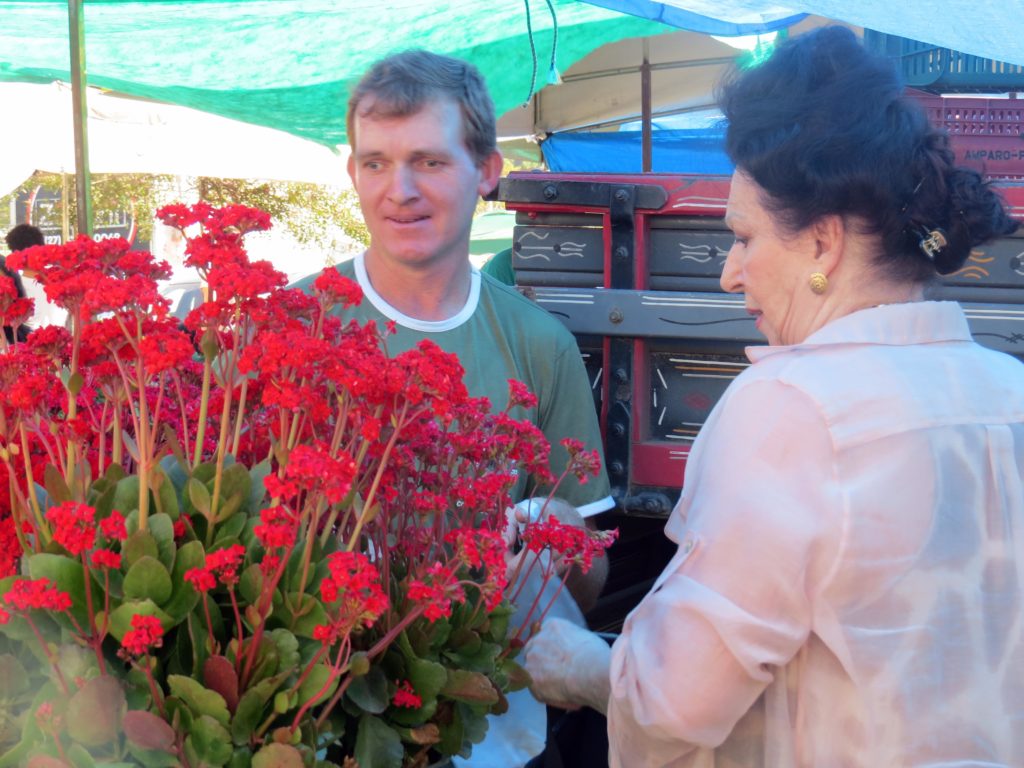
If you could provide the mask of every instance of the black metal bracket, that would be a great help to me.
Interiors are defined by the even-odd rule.
[[[634,189],[634,208],[658,210],[668,201],[668,192],[659,185],[641,184],[632,185],[603,182],[568,181],[547,179],[511,178],[501,178],[494,199],[508,203],[560,204],[588,208],[611,208],[616,191],[622,189]]]

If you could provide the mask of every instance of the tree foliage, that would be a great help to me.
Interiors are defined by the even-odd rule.
[[[147,215],[167,202],[203,199],[216,206],[234,202],[268,211],[275,223],[301,244],[319,247],[328,252],[336,252],[356,243],[368,243],[368,234],[359,212],[357,199],[353,190],[306,183],[200,177],[183,180],[179,177],[142,174],[97,174],[92,176],[93,220],[97,225],[114,220],[123,212],[146,214],[137,216],[138,238],[144,241],[151,239],[154,221]],[[9,195],[0,201],[0,206],[7,228],[23,220],[23,210],[10,217],[11,203],[19,197],[37,190],[59,194],[67,203],[66,213],[58,204],[48,214],[48,224],[59,228],[66,221],[65,237],[75,237],[77,207],[74,176],[49,173],[36,173]]]

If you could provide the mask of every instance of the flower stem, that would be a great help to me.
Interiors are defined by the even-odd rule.
[[[71,380],[78,374],[82,327],[81,306],[73,313],[72,332],[72,351],[70,365],[70,372]],[[73,487],[76,465],[77,447],[73,439],[69,437],[68,441],[66,470],[65,477],[69,486]],[[68,393],[67,423],[72,423],[77,415],[77,394],[72,393],[69,388]]]
[[[197,420],[195,444],[192,466],[193,470],[199,466],[202,455],[202,449],[205,438],[206,425],[208,413],[212,374],[212,355],[204,355],[204,363],[199,416]],[[212,330],[207,329],[206,334],[212,334]]]
[[[19,428],[22,455],[23,459],[28,496],[35,518],[37,531],[43,538],[45,544],[49,544],[52,537],[43,517],[35,490],[35,486],[28,446],[27,436],[22,423]]]

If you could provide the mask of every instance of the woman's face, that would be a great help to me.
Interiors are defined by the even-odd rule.
[[[726,224],[735,236],[735,241],[727,256],[721,279],[722,290],[731,293],[744,293],[747,311],[755,317],[756,326],[772,345],[788,345],[800,343],[814,330],[821,297],[814,295],[809,286],[810,275],[814,272],[815,238],[809,230],[790,236],[777,226],[773,215],[761,203],[762,190],[753,179],[738,169],[733,175],[725,219]]]

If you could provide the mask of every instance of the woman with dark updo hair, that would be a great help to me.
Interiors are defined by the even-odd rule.
[[[1024,364],[974,343],[959,304],[924,299],[935,276],[959,270],[974,246],[1015,229],[998,196],[975,172],[955,167],[946,139],[905,96],[890,62],[867,53],[846,28],[833,27],[792,38],[759,68],[737,74],[722,86],[719,101],[729,122],[725,145],[736,165],[725,220],[736,236],[721,277],[723,290],[740,294],[770,345],[747,349],[752,363],[729,387],[704,426],[689,457],[683,494],[665,530],[680,549],[609,649],[599,638],[564,622],[548,621],[525,650],[536,696],[564,706],[589,705],[608,713],[612,766],[764,766],[769,767],[1024,766]]]

